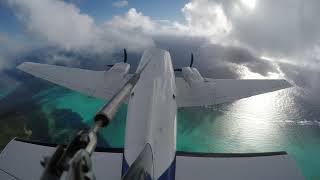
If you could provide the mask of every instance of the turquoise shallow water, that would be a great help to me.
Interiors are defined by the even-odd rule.
[[[15,89],[18,85],[17,84],[12,86],[11,86],[6,89],[0,89],[0,100],[4,97],[11,93],[14,89],[15,91]]]
[[[304,176],[308,179],[320,179],[320,172],[318,168],[320,165],[320,124],[318,107],[307,107],[294,98],[294,90],[291,89],[257,96],[237,101],[231,104],[220,105],[216,106],[191,108],[182,108],[178,110],[178,114],[177,123],[178,127],[177,134],[177,149],[185,151],[200,152],[255,152],[278,151],[287,151],[296,161]],[[83,122],[90,125],[92,117],[95,113],[106,101],[93,98],[58,87],[45,90],[32,97],[34,101],[41,105],[42,111],[46,113],[50,117],[52,109],[69,109],[81,116]],[[117,114],[116,118],[108,128],[102,130],[102,135],[112,147],[123,147],[124,141],[124,131],[127,106],[123,105]],[[49,124],[55,123],[53,118],[48,118]]]

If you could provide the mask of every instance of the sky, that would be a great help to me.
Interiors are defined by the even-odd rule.
[[[313,103],[320,103],[320,99],[317,95],[320,89],[319,79],[320,75],[319,69],[320,51],[320,24],[317,20],[320,14],[318,8],[320,4],[319,0],[284,0],[280,1],[274,0],[181,0],[173,1],[165,0],[161,1],[151,0],[146,1],[132,0],[24,0],[0,0],[0,70],[13,67],[16,58],[36,51],[41,51],[47,56],[43,57],[45,63],[63,62],[71,66],[77,65],[75,57],[86,57],[84,61],[93,61],[98,64],[98,62],[90,59],[99,59],[106,61],[112,61],[113,54],[126,47],[130,53],[138,55],[148,48],[153,47],[160,47],[170,51],[175,66],[183,66],[188,64],[189,55],[192,51],[195,55],[195,65],[204,76],[215,78],[284,78],[294,85],[303,98]],[[71,52],[74,56],[67,56],[60,51]]]

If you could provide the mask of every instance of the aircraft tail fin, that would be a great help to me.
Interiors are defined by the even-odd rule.
[[[138,157],[130,167],[129,168],[127,162],[123,162],[122,175],[123,173],[122,180],[141,179],[153,179],[153,159],[152,150],[150,144],[146,144],[145,148],[143,150]],[[124,160],[125,161],[125,157]]]

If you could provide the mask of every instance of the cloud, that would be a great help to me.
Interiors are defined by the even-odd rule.
[[[127,0],[118,0],[120,1],[116,1],[112,4],[114,8],[115,7],[120,8],[128,6],[128,4],[129,4]]]
[[[8,67],[8,62],[4,57],[0,56],[0,70]]]
[[[241,75],[240,67],[246,67],[252,72],[267,76],[271,73],[282,74],[291,82],[295,84],[306,99],[319,99],[314,97],[320,89],[320,83],[316,82],[320,75],[320,70],[313,67],[319,67],[320,57],[320,47],[319,43],[320,33],[320,25],[313,20],[317,15],[318,11],[313,7],[318,7],[318,1],[310,1],[308,4],[301,1],[300,3],[288,1],[283,2],[267,1],[256,1],[255,6],[249,7],[241,1],[218,0],[214,1],[200,0],[195,0],[186,4],[182,10],[186,20],[186,24],[171,21],[161,22],[154,21],[148,17],[133,11],[127,14],[136,15],[135,19],[128,16],[122,16],[121,22],[128,28],[140,28],[144,33],[151,34],[157,46],[170,50],[175,66],[179,66],[188,65],[189,56],[191,51],[195,52],[196,64],[203,75],[216,78],[239,78]],[[275,57],[272,62],[259,57],[264,55],[270,55]],[[287,63],[282,63],[280,59],[286,59]],[[283,12],[286,12],[287,16],[283,16]],[[129,18],[131,23],[126,22]]]
[[[128,10],[128,12],[120,16],[114,16],[111,21],[108,21],[104,24],[108,27],[113,28],[130,30],[147,33],[155,30],[156,23],[151,20],[150,17],[146,16],[144,16],[141,12],[137,12],[136,9],[132,8]]]
[[[320,100],[319,92],[320,90],[320,85],[319,81],[320,77],[320,73],[318,68],[320,64],[318,62],[318,66],[313,66],[315,67],[304,65],[300,65],[284,63],[280,63],[279,66],[281,70],[290,81],[290,82],[294,84],[298,90],[298,95],[308,102],[311,103],[315,104],[319,104]]]
[[[81,14],[79,9],[72,4],[61,1],[45,0],[8,0],[9,5],[14,8],[15,12],[17,16],[25,25],[28,32],[32,33],[35,37],[54,45],[60,46],[68,49],[72,48],[76,48],[85,46],[88,42],[92,42],[95,38],[96,31],[94,21],[89,15]]]
[[[203,10],[205,4],[194,2],[186,4],[182,10],[188,23],[184,24],[173,21],[156,21],[132,8],[126,14],[115,16],[101,25],[97,25],[92,17],[81,12],[75,5],[63,1],[51,0],[6,0],[12,8],[17,16],[25,26],[27,31],[31,34],[33,38],[52,46],[57,46],[69,50],[78,50],[89,49],[92,51],[105,52],[103,51],[112,52],[116,49],[126,47],[135,51],[141,51],[149,47],[154,46],[154,37],[159,36],[171,36],[204,37],[208,38],[213,42],[221,41],[222,37],[226,36],[231,31],[231,26],[227,19],[221,6],[216,3],[212,3]],[[212,1],[204,1],[203,2],[209,3]]]
[[[101,52],[105,51],[113,53],[114,49],[126,47],[136,51],[153,45],[152,39],[138,31],[130,31],[117,26],[116,24],[110,23],[106,23],[107,25],[100,26],[96,24],[93,18],[86,14],[83,14],[75,5],[63,1],[53,0],[7,0],[9,5],[12,7],[17,16],[25,26],[27,31],[36,39],[46,43],[47,45],[56,46],[69,50],[87,50]]]
[[[320,14],[316,7],[320,5],[319,1],[314,0],[308,1],[294,1],[286,0],[279,2],[275,0],[266,1],[252,0],[251,1],[245,0],[192,0],[182,9],[187,21],[187,26],[190,31],[199,32],[204,32],[203,36],[214,41],[214,43],[219,44],[244,47],[257,54],[288,59],[292,61],[304,59],[308,61],[310,53],[314,56],[319,56],[320,52],[313,49],[319,49],[320,35],[320,25],[314,18],[319,16]],[[218,13],[214,14],[212,9],[218,9]],[[218,26],[214,26],[217,21]]]
[[[63,1],[49,0],[7,0],[19,18],[25,25],[27,29],[35,38],[45,42],[49,45],[79,52],[100,53],[109,53],[109,54],[125,47],[134,52],[141,52],[148,47],[157,46],[170,50],[175,66],[184,66],[189,64],[190,52],[199,52],[199,62],[206,65],[198,66],[207,74],[212,76],[237,78],[239,75],[236,69],[237,65],[247,66],[250,70],[266,75],[271,71],[274,72],[274,67],[268,63],[256,57],[247,49],[221,43],[232,32],[232,25],[229,21],[224,11],[224,6],[218,2],[205,0],[188,2],[182,9],[186,19],[186,24],[172,21],[156,21],[145,15],[133,8],[129,9],[127,13],[115,16],[101,25],[97,25],[92,17],[82,13],[77,7],[72,4]],[[51,54],[52,63],[68,64],[69,58],[60,54],[54,55]],[[208,53],[203,52],[205,48]],[[209,67],[214,70],[208,70]]]
[[[8,34],[4,33],[0,31],[0,54],[13,54],[17,52],[22,51],[25,49],[25,45],[22,43],[13,38]]]
[[[316,22],[314,18],[319,16],[320,14],[317,8],[320,4],[320,2],[316,0],[304,1],[296,1],[284,0],[280,2],[275,0],[262,1],[256,0],[254,8],[249,9],[240,1],[232,1],[228,0],[224,1],[218,0],[214,0],[221,5],[228,20],[232,25],[232,29],[229,38],[233,39],[262,53],[285,56],[298,54],[313,47],[314,45],[319,43],[320,37],[320,24]]]
[[[12,68],[10,67],[14,66],[14,58],[19,57],[19,55],[25,52],[27,48],[26,49],[26,45],[13,38],[9,35],[5,33],[1,32],[0,33],[0,71],[5,69]]]
[[[235,46],[226,46],[218,44],[208,44],[201,47],[196,51],[195,55],[197,58],[199,69],[202,69],[202,73],[206,74],[210,77],[215,78],[239,78],[244,75],[241,69],[246,66],[251,72],[258,73],[262,75],[267,77],[271,73],[278,73],[276,66],[272,62],[263,60],[248,49]]]
[[[46,43],[52,46],[57,46],[69,50],[105,52],[113,52],[117,49],[126,47],[134,51],[141,51],[144,49],[155,45],[155,40],[159,37],[181,37],[180,40],[184,38],[204,38],[208,41],[214,44],[219,44],[232,47],[243,45],[252,51],[261,53],[260,49],[268,49],[275,48],[281,50],[277,46],[283,45],[289,37],[284,40],[276,35],[272,36],[268,34],[268,29],[275,28],[282,29],[283,24],[274,22],[267,23],[262,16],[260,7],[262,2],[257,3],[255,9],[248,12],[240,1],[224,1],[194,0],[188,3],[182,8],[182,12],[186,20],[186,24],[172,21],[156,21],[132,8],[125,14],[115,16],[101,25],[97,25],[92,17],[81,12],[75,5],[63,1],[51,0],[7,0],[8,3],[25,26],[28,32],[32,34],[33,38]],[[281,32],[281,36],[289,36],[288,29],[285,31]],[[290,50],[289,46],[296,43],[288,43],[287,47],[282,47]],[[265,24],[274,23],[268,28]],[[276,18],[265,18],[270,21]],[[277,29],[271,31],[277,33]],[[257,29],[261,27],[264,31]],[[223,53],[230,53],[228,50]],[[248,64],[251,67],[256,65]],[[271,6],[265,2],[266,6]],[[258,25],[250,24],[252,22]]]
[[[319,66],[320,58],[320,24],[314,19],[320,15],[317,9],[320,5],[317,0],[303,1],[295,1],[285,0],[280,2],[275,0],[263,1],[257,0],[250,4],[243,0],[192,0],[184,5],[181,10],[185,19],[184,23],[170,20],[155,20],[132,7],[126,13],[115,16],[101,24],[97,24],[94,18],[82,12],[73,4],[57,0],[6,0],[22,23],[33,40],[42,42],[43,46],[54,47],[80,54],[88,59],[97,59],[110,58],[114,52],[118,52],[121,48],[127,48],[136,55],[149,47],[156,46],[170,50],[175,67],[188,66],[191,52],[195,53],[195,65],[203,75],[216,78],[241,78],[241,67],[245,67],[252,72],[267,76],[271,73],[280,73],[303,89],[310,92],[310,96],[320,89],[319,83],[314,83],[318,77],[318,70],[314,68]],[[54,63],[65,64],[73,58],[67,57],[63,54],[57,54],[48,56]],[[117,5],[127,5],[125,1],[116,1]],[[272,57],[272,61],[266,60],[261,56]],[[70,65],[76,65],[82,62],[75,61]],[[283,63],[283,59],[290,63]]]
[[[223,10],[221,5],[213,1],[205,0],[198,1],[193,1],[188,3],[181,9],[184,14],[185,18],[187,22],[187,26],[189,30],[192,35],[197,35],[210,37],[214,39],[214,40],[219,39],[230,33],[232,26],[228,20]]]
[[[203,1],[205,3],[201,3],[202,1],[195,1],[186,4],[182,9],[182,13],[184,14],[186,20],[186,24],[181,23],[174,21],[166,20],[168,21],[157,21],[152,19],[148,16],[143,15],[143,14],[132,7],[126,14],[114,16],[111,21],[108,21],[107,24],[112,24],[117,27],[133,30],[139,30],[143,32],[152,36],[164,35],[171,36],[180,36],[201,37],[205,37],[209,39],[213,42],[221,41],[225,36],[229,34],[232,28],[223,11],[222,6],[214,2],[208,1]]]
[[[99,34],[98,33],[99,38],[96,42],[97,44],[101,44],[106,47],[103,49],[110,49],[109,45],[111,44],[115,47],[111,50],[126,48],[130,49],[131,51],[140,52],[144,50],[149,47],[154,47],[154,42],[150,34],[145,32],[153,29],[153,22],[147,17],[142,15],[142,13],[138,13],[135,9],[130,9],[127,13],[122,16],[117,16],[113,17],[110,21],[106,21],[101,27],[100,25]]]
[[[250,4],[246,1],[242,0],[191,0],[182,10],[186,18],[188,31],[192,34],[201,34],[215,44],[200,53],[207,59],[208,57],[225,59],[222,63],[215,60],[209,60],[202,62],[202,66],[211,67],[208,69],[213,69],[220,65],[226,69],[236,73],[238,71],[227,64],[233,63],[247,67],[251,71],[266,76],[270,73],[280,73],[296,85],[304,98],[320,102],[320,99],[316,97],[320,89],[320,83],[316,83],[320,76],[320,70],[314,67],[319,67],[320,57],[320,24],[314,19],[320,15],[320,13],[317,8],[320,4],[318,0],[302,1],[295,1],[285,0],[280,2],[275,0],[261,1],[257,0]],[[272,62],[263,60],[262,56],[272,56]],[[212,67],[209,65],[213,63],[217,64]],[[212,14],[214,8],[217,14]],[[218,28],[214,25],[217,21]],[[212,27],[216,27],[216,29],[211,29]]]
[[[235,46],[228,45],[214,44],[208,39],[204,37],[182,36],[170,35],[172,36],[164,35],[160,35],[158,36],[154,36],[155,43],[158,47],[169,50],[172,60],[174,67],[180,67],[189,66],[190,60],[190,54],[193,53],[194,55],[194,67],[198,68],[202,75],[207,77],[216,78],[239,78],[244,75],[240,70],[245,66],[252,72],[258,73],[264,76],[269,76],[269,73],[278,73],[277,66],[273,62],[265,60],[261,58],[256,54],[248,49]]]

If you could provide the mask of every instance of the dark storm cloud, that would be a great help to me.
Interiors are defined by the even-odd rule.
[[[173,65],[177,67],[188,66],[189,66],[191,53],[198,51],[200,47],[204,45],[209,43],[207,39],[199,37],[184,36],[168,35],[154,36],[155,42],[157,47],[165,49],[169,51],[171,56]]]
[[[207,67],[207,71],[212,73],[216,76],[218,72],[224,71],[228,71],[232,73],[225,77],[218,75],[219,78],[232,78],[239,77],[239,74],[233,65],[239,65],[246,66],[250,71],[258,73],[264,76],[268,76],[268,72],[277,72],[276,68],[271,62],[263,60],[255,55],[247,49],[239,47],[233,46],[223,46],[217,44],[213,45],[212,44],[201,47],[197,53],[199,57],[199,63],[202,63],[199,66],[204,68]]]
[[[216,78],[239,78],[239,73],[235,66],[236,65],[242,65],[247,67],[253,72],[259,73],[264,76],[268,76],[268,72],[277,72],[275,66],[270,62],[262,59],[253,54],[252,52],[247,49],[235,46],[225,46],[217,44],[212,44],[205,38],[200,37],[180,36],[166,36],[157,36],[154,38],[157,46],[161,48],[166,49],[170,52],[174,66],[175,67],[180,67],[189,66],[190,62],[190,54],[194,52],[194,66],[198,68],[200,72],[205,76]]]
[[[319,81],[320,77],[320,73],[318,68],[316,68],[320,65],[312,67],[308,66],[295,65],[286,63],[280,63],[279,66],[280,70],[284,73],[291,83],[294,83],[295,86],[301,90],[299,91],[305,100],[312,103],[316,103],[316,104],[320,102],[320,98],[319,94],[320,90],[320,83]]]
[[[270,72],[271,73],[279,73],[277,69],[274,64],[269,61],[267,61],[263,59],[256,57],[255,60],[248,62],[244,63],[243,65],[249,68],[249,70],[255,73],[256,73],[260,74],[264,76],[268,76]]]
[[[206,47],[202,47],[209,43],[207,39],[203,38],[199,38],[184,36],[160,36],[155,38],[156,45],[161,48],[169,50],[172,59],[173,67],[178,68],[184,67],[190,65],[191,57],[191,53],[195,54],[194,55],[194,67],[198,68],[198,69],[203,76],[214,78],[239,78],[239,74],[237,73],[235,69],[224,63],[224,64],[220,62],[221,58],[217,57],[219,56],[213,58],[208,54],[203,55],[201,52],[205,49],[212,52],[216,52],[216,50],[220,46]]]
[[[190,54],[194,52],[194,67],[198,68],[201,74],[206,77],[215,78],[241,78],[237,66],[247,66],[252,72],[256,72],[267,77],[268,72],[276,72],[274,66],[268,61],[259,58],[247,49],[234,46],[224,46],[217,44],[210,44],[207,39],[199,37],[162,35],[160,36],[154,36],[153,38],[157,47],[165,49],[169,51],[171,55],[173,66],[177,68],[187,66],[190,64]],[[101,53],[86,51],[67,50],[56,47],[48,47],[30,51],[13,61],[14,63],[13,68],[17,65],[25,61],[28,61],[58,65],[81,68],[96,70],[108,70],[107,65],[122,61],[123,59],[122,49],[119,49],[113,53]],[[140,60],[142,52],[131,51],[131,49],[128,49],[128,61],[131,65],[131,72],[135,71],[136,67]]]

